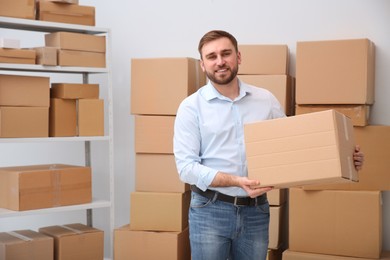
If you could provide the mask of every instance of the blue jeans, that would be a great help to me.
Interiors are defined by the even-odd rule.
[[[192,191],[192,195],[189,213],[189,222],[191,253],[192,260],[265,260],[267,254],[269,235],[268,236],[269,224],[269,206],[268,202],[257,206],[236,206],[232,204],[213,199],[206,198]]]

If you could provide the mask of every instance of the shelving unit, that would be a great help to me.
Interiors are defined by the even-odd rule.
[[[93,193],[92,195],[93,199],[91,203],[76,205],[25,211],[14,211],[0,208],[0,219],[25,217],[48,214],[54,214],[59,213],[64,214],[76,211],[85,211],[86,220],[85,221],[88,225],[93,226],[94,215],[96,211],[103,209],[104,213],[108,215],[105,225],[105,257],[112,258],[113,253],[112,250],[114,223],[114,199],[113,130],[113,113],[111,71],[111,37],[109,29],[80,25],[49,22],[5,17],[0,17],[0,29],[6,29],[47,33],[60,31],[81,33],[106,36],[106,68],[76,67],[46,66],[39,65],[21,64],[0,63],[0,74],[7,74],[7,72],[27,73],[35,73],[64,74],[65,77],[70,74],[77,74],[82,76],[82,83],[89,83],[89,76],[95,74],[100,74],[104,75],[105,84],[107,88],[104,100],[105,104],[105,136],[77,137],[59,137],[37,138],[0,138],[0,149],[6,145],[20,145],[29,144],[40,145],[44,143],[52,145],[64,143],[80,144],[84,144],[83,152],[85,156],[85,166],[91,166],[93,182],[99,178],[104,177],[104,181],[100,180],[101,185],[105,185],[105,195],[103,195],[103,199]],[[99,175],[94,174],[97,169],[94,168],[93,161],[94,145],[96,144],[99,149],[102,142],[104,144],[103,148],[108,147],[106,152],[108,156],[104,156],[106,162],[102,162],[108,167],[108,172],[104,172]],[[23,162],[23,158],[19,159]]]

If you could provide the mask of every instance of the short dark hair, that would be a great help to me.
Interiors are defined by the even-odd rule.
[[[234,47],[237,53],[238,51],[238,44],[236,39],[234,36],[227,32],[222,30],[213,30],[208,32],[199,40],[198,50],[201,58],[202,60],[202,49],[204,45],[212,41],[222,38],[227,38],[230,40]]]

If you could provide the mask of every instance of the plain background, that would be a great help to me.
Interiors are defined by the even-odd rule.
[[[296,45],[298,41],[367,38],[376,44],[376,87],[375,102],[372,111],[370,124],[390,125],[390,28],[390,0],[316,0],[275,0],[271,1],[263,0],[209,0],[197,1],[175,0],[146,0],[142,1],[120,0],[111,1],[97,0],[80,0],[80,5],[91,5],[96,7],[96,27],[111,28],[112,36],[112,72],[114,115],[114,156],[115,178],[115,226],[118,227],[129,223],[130,209],[130,192],[134,191],[134,117],[130,113],[130,67],[132,58],[167,57],[189,57],[198,58],[197,45],[199,40],[205,32],[214,29],[224,29],[235,35],[240,44],[287,44],[290,52],[290,75],[295,76],[295,63]],[[383,192],[383,220],[384,249],[390,250],[390,221],[385,221],[390,219],[390,192]],[[0,149],[0,158],[7,155],[3,149]],[[67,154],[67,145],[63,144],[64,153]],[[1,165],[8,165],[10,161],[2,161]],[[82,156],[82,154],[71,154],[75,157]],[[64,216],[67,221],[71,216]]]

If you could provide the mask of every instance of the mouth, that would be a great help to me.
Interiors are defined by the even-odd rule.
[[[224,69],[220,69],[215,72],[217,73],[224,73],[228,71],[228,69],[226,68],[222,68]]]

